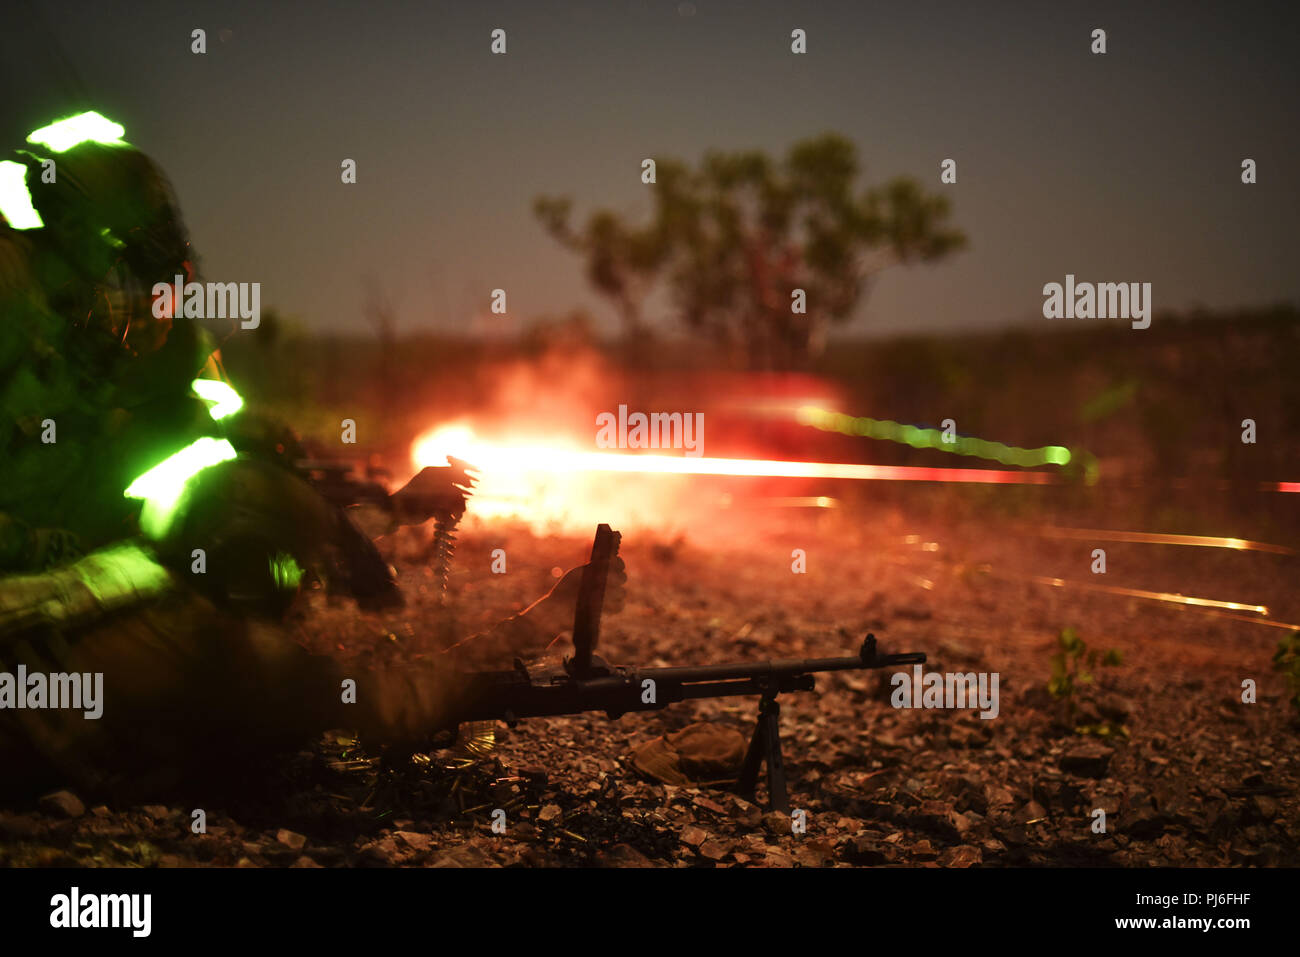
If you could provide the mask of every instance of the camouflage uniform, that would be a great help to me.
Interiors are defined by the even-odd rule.
[[[27,168],[28,191],[44,225],[24,231],[0,224],[0,507],[11,548],[0,550],[0,568],[19,569],[54,565],[66,554],[30,540],[25,547],[12,541],[28,528],[66,531],[43,537],[92,548],[131,533],[134,505],[120,495],[133,476],[190,440],[206,418],[206,406],[190,393],[190,384],[214,352],[193,323],[171,324],[153,319],[148,294],[153,282],[184,272],[192,256],[166,180],[148,159],[130,147],[84,143],[57,155],[57,181],[42,185],[39,157],[22,151],[13,156]],[[52,423],[54,442],[47,441],[47,423]]]
[[[123,798],[146,795],[214,769],[225,775],[253,756],[296,746],[330,727],[356,728],[372,741],[410,745],[449,722],[457,693],[448,674],[418,662],[398,670],[357,670],[305,651],[276,622],[297,589],[268,575],[267,561],[284,555],[294,566],[355,585],[359,578],[339,549],[355,542],[356,530],[292,473],[254,457],[258,441],[247,440],[248,456],[203,471],[188,485],[184,506],[162,541],[108,545],[134,536],[138,504],[122,496],[132,477],[214,427],[205,407],[189,386],[213,352],[193,323],[153,320],[145,289],[191,272],[192,255],[166,180],[138,150],[91,143],[59,154],[58,185],[30,187],[45,228],[21,231],[0,225],[0,571],[20,572],[0,580],[0,672],[103,673],[104,716],[90,721],[77,710],[0,710],[0,792],[32,793],[62,783]],[[494,629],[502,645],[535,647],[563,627],[572,603],[558,592]],[[207,549],[208,574],[188,574],[194,547]],[[41,442],[42,421],[56,422],[57,442]],[[30,183],[39,183],[39,161],[26,155]],[[343,703],[343,682],[356,682],[355,704]]]

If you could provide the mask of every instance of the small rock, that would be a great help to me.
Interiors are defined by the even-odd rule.
[[[541,809],[538,815],[538,820],[545,822],[551,821],[561,816],[562,810],[558,805],[552,804],[548,804]]]
[[[709,837],[708,832],[701,828],[693,825],[688,825],[682,829],[680,836],[681,842],[692,847],[698,847],[704,843]]]
[[[360,856],[363,863],[370,866],[393,866],[401,854],[393,837],[389,835],[368,844],[361,849]]]
[[[290,866],[293,868],[319,868],[322,866],[307,855],[300,855]]]
[[[438,868],[473,868],[496,867],[495,862],[480,848],[471,844],[465,844],[448,850],[436,857],[430,866]]]
[[[1009,789],[999,786],[990,786],[986,788],[987,802],[987,806],[991,808],[1009,805],[1014,803],[1015,798],[1013,794]]]
[[[709,839],[700,845],[699,852],[701,856],[714,861],[719,861],[728,855],[728,848],[715,839]]]
[[[394,838],[413,850],[419,852],[427,851],[431,847],[433,839],[430,834],[402,830],[394,833]]]
[[[1028,843],[1028,837],[1025,828],[1017,823],[1003,829],[1000,833],[1002,838],[1006,844],[1018,846],[1022,846]]]
[[[695,782],[735,778],[746,752],[748,740],[735,729],[706,722],[700,722],[645,743],[634,752],[631,762],[640,772],[662,783],[677,786],[687,786]]]
[[[762,823],[765,830],[770,834],[778,837],[792,834],[792,825],[791,818],[782,811],[771,811],[763,816]]]
[[[1016,812],[1015,819],[1022,824],[1027,824],[1041,821],[1047,817],[1047,810],[1040,804],[1036,801],[1031,800]]]
[[[801,867],[823,867],[831,855],[831,849],[820,842],[806,842],[799,845],[793,856],[794,862]]]
[[[967,868],[982,863],[982,854],[979,848],[967,845],[949,849],[940,859],[942,866],[957,868]]]
[[[857,835],[849,841],[845,849],[845,856],[850,863],[861,865],[878,865],[892,862],[897,859],[898,851],[895,845],[882,843],[875,835]]]
[[[1118,724],[1122,724],[1132,715],[1132,707],[1124,697],[1117,694],[1098,692],[1095,699],[1095,705],[1102,717]]]
[[[1119,822],[1124,832],[1133,837],[1141,839],[1152,839],[1163,833],[1169,823],[1166,816],[1156,811],[1151,804],[1147,803],[1133,807],[1125,814],[1120,817]]]
[[[910,853],[912,857],[919,861],[931,861],[939,857],[939,852],[934,848],[928,839],[923,839],[912,846]]]
[[[969,778],[958,776],[946,783],[945,790],[955,798],[955,809],[961,811],[974,810],[981,814],[987,813],[989,802],[983,786],[977,782]]]
[[[46,812],[56,816],[71,819],[80,818],[85,812],[85,807],[82,801],[69,790],[60,790],[43,796],[39,800],[39,807]]]
[[[942,801],[929,800],[923,802],[920,808],[911,814],[910,820],[916,828],[930,833],[949,843],[956,843],[960,838],[960,832],[954,821],[954,812]]]
[[[703,796],[696,796],[693,803],[697,806],[713,812],[717,814],[725,814],[725,808],[721,805]]]
[[[1084,745],[1070,751],[1060,757],[1058,764],[1062,771],[1085,777],[1096,778],[1105,777],[1110,761],[1114,754],[1113,749],[1094,745]]]
[[[651,868],[656,866],[650,859],[637,849],[625,843],[621,843],[613,846],[597,855],[597,861],[601,867],[620,868],[624,867]]]
[[[776,847],[771,847],[767,849],[765,861],[769,866],[789,868],[793,866],[793,861],[789,854],[780,848]]]
[[[306,836],[286,829],[279,829],[276,834],[276,840],[281,844],[293,850],[299,850],[303,848],[306,842]]]
[[[1075,807],[1082,800],[1083,792],[1079,787],[1062,777],[1058,778],[1046,776],[1035,782],[1033,789],[1033,798],[1045,807],[1065,811]]]
[[[1250,803],[1255,816],[1260,820],[1269,821],[1276,817],[1279,809],[1279,804],[1275,799],[1266,795],[1258,794],[1252,797]]]

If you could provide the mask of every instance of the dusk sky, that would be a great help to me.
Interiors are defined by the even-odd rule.
[[[1226,307],[1300,300],[1300,241],[1297,236],[1300,81],[1293,4],[1005,3],[537,2],[512,3],[51,3],[39,5],[43,28],[18,9],[1,41],[4,141],[17,148],[26,132],[74,106],[75,83],[91,93],[93,107],[125,125],[128,139],[158,160],[175,184],[206,279],[262,282],[262,301],[300,318],[306,328],[365,333],[364,281],[371,276],[389,288],[403,332],[468,330],[586,307],[612,328],[615,311],[586,285],[580,260],[548,238],[530,210],[538,193],[571,195],[580,219],[597,206],[648,214],[650,189],[639,178],[642,157],[697,159],[708,149],[760,148],[779,154],[804,137],[837,130],[857,143],[867,184],[905,173],[948,195],[971,247],[938,265],[890,271],[860,308],[847,331],[966,330],[1041,318],[1043,285],[1074,273],[1079,280],[1151,282],[1155,308]],[[482,317],[494,286],[508,292],[510,319]],[[958,184],[940,185],[940,161],[958,160]],[[490,31],[507,30],[508,54],[490,54]],[[339,182],[344,157],[358,161],[358,184]],[[790,31],[807,30],[808,54],[790,53]],[[1090,32],[1106,29],[1108,53],[1090,53]],[[1258,162],[1258,184],[1241,184],[1241,161]],[[207,55],[191,54],[191,30],[208,33]]]

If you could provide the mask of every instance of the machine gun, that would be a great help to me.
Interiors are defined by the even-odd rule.
[[[426,466],[397,491],[390,492],[387,471],[372,465],[367,466],[364,479],[356,477],[351,463],[317,459],[298,458],[292,462],[292,470],[338,510],[338,534],[353,594],[365,605],[377,607],[401,603],[395,578],[371,540],[402,525],[419,525],[433,518],[434,529],[425,555],[433,571],[440,601],[445,599],[457,527],[466,510],[466,503],[478,478],[471,464],[449,456],[447,466]]]
[[[401,488],[391,491],[391,475],[371,456],[360,470],[355,462],[313,455],[294,431],[275,420],[245,412],[222,421],[222,432],[243,457],[280,468],[309,486],[331,509],[329,536],[339,547],[341,559],[335,575],[363,608],[374,610],[401,605],[403,600],[392,570],[372,541],[402,526],[421,525],[433,519],[434,529],[426,557],[444,594],[455,544],[455,532],[478,477],[472,464],[448,456],[447,465],[424,467]]]
[[[516,658],[513,670],[466,673],[456,717],[461,721],[505,720],[511,726],[523,718],[604,711],[611,720],[630,712],[659,710],[670,704],[690,699],[755,695],[760,696],[758,716],[737,783],[737,793],[753,800],[761,765],[766,764],[770,807],[788,812],[789,805],[779,732],[779,693],[815,690],[815,673],[879,668],[925,663],[925,653],[880,654],[874,635],[868,634],[855,656],[782,660],[703,666],[645,668],[614,666],[596,654],[601,612],[609,567],[618,550],[620,535],[603,523],[597,529],[590,562],[584,570],[575,616],[572,657],[550,658],[528,664]]]

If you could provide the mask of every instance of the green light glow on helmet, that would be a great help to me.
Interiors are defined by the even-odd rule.
[[[22,164],[11,160],[0,161],[0,213],[15,230],[23,230],[43,227],[43,221],[32,204],[31,195],[26,183],[27,168]]]
[[[182,494],[189,480],[207,467],[236,458],[236,451],[228,441],[205,437],[197,440],[139,476],[125,490],[124,497],[144,500],[140,521],[141,529],[151,538],[160,539],[166,532],[174,516]]]
[[[192,382],[193,391],[201,398],[212,403],[209,410],[211,417],[215,420],[220,420],[237,412],[243,407],[243,400],[231,386],[223,381],[212,379],[197,379]]]
[[[87,141],[109,145],[126,145],[122,139],[124,127],[106,118],[93,110],[60,120],[33,132],[27,138],[28,142],[45,146],[57,154]]]
[[[811,406],[802,406],[796,413],[797,422],[825,431],[831,431],[906,444],[916,448],[929,448],[954,454],[977,457],[1022,467],[1049,465],[1065,466],[1071,462],[1072,456],[1068,448],[1056,446],[1026,449],[966,436],[954,436],[952,441],[945,441],[943,432],[935,429],[923,429],[887,420],[878,420],[867,417],[855,417]]]
[[[282,551],[269,559],[271,577],[277,589],[285,591],[295,590],[299,587],[303,574],[303,570],[293,557]]]

